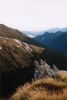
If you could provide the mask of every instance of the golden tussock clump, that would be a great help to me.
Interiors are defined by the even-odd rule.
[[[50,78],[45,79],[47,78],[45,78],[43,79],[37,80],[32,82],[31,84],[29,83],[25,84],[22,88],[22,86],[18,88],[16,92],[9,100],[67,100],[67,83],[61,80]]]
[[[61,80],[67,83],[67,71],[60,71],[58,75]]]

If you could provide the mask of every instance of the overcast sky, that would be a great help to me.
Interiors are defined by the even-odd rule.
[[[14,28],[17,28],[21,30],[22,31],[39,31],[46,30],[51,28],[60,27],[67,27],[67,0],[0,0],[0,22],[1,24],[5,24]]]

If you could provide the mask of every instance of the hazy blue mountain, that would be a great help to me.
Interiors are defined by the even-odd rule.
[[[66,29],[67,28],[63,29],[60,31],[58,31],[54,33],[45,32],[43,35],[40,35],[34,38],[36,40],[44,45],[45,45],[49,48],[53,50],[54,50],[64,53],[66,56],[67,54],[67,31],[65,32],[64,32]]]
[[[62,34],[64,33],[59,31],[55,33],[53,33],[46,32],[42,35],[39,35],[36,37],[33,38],[37,40],[37,41],[42,43],[43,44],[48,44],[55,38],[56,38]]]
[[[35,37],[39,35],[41,35],[47,32],[51,33],[55,33],[59,31],[64,32],[66,32],[67,30],[67,28],[52,28],[52,29],[40,31],[23,31],[23,33],[24,33],[30,37],[33,37],[31,38]]]
[[[63,52],[66,56],[67,54],[67,32],[65,32],[59,36],[56,38],[55,38],[48,44],[49,48]]]

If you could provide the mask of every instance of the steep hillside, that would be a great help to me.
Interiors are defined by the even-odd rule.
[[[34,44],[34,45],[43,46],[38,42],[37,42],[33,39],[32,39],[26,35],[22,32],[16,29],[14,29],[2,24],[0,24],[0,37],[6,37],[11,38],[15,38],[23,42],[23,41],[27,43]]]
[[[0,69],[2,65],[3,66],[2,68],[2,72],[3,70],[8,71],[9,71],[13,69],[14,71],[14,68],[19,68],[17,67],[22,68],[30,66],[31,62],[31,61],[27,59],[29,59],[33,56],[32,51],[32,49],[27,47],[25,43],[20,41],[16,39],[8,38],[0,38]],[[6,68],[7,69],[3,69],[3,67]]]
[[[43,52],[44,48],[41,48],[36,46],[30,45],[25,42],[22,42],[17,39],[13,38],[10,38],[0,37],[0,74],[1,84],[0,82],[1,86],[1,91],[0,95],[4,96],[4,95],[6,96],[14,91],[14,89],[18,87],[19,85],[23,84],[28,81],[29,81],[33,78],[35,67],[34,65],[35,55],[37,53],[39,54]]]
[[[0,38],[0,71],[1,87],[1,93],[0,93],[2,97],[2,95],[6,95],[12,92],[12,90],[13,92],[15,88],[22,83],[22,84],[32,79],[34,71],[33,63],[31,62],[33,62],[32,58],[33,60],[32,56],[33,58],[32,50],[27,44],[23,42],[23,43],[20,41],[16,39]]]

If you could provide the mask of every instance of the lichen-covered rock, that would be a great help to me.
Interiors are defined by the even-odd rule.
[[[34,62],[35,66],[36,66],[34,76],[35,81],[36,79],[40,79],[46,77],[52,77],[56,78],[59,70],[58,69],[55,65],[53,65],[53,69],[49,66],[51,65],[49,65],[44,61],[41,59],[39,62],[37,61]]]

